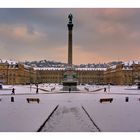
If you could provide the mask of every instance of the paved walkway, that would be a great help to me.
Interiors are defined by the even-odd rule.
[[[52,116],[45,125],[42,130],[42,132],[98,132],[98,130],[93,124],[89,118],[80,105],[78,105],[76,106],[71,103],[68,103],[64,105],[59,105],[58,109],[56,110]]]

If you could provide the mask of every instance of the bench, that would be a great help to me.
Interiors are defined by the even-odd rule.
[[[36,102],[39,103],[40,101],[40,99],[38,98],[28,98],[26,99],[28,103],[32,102]]]
[[[55,87],[54,87],[50,89],[52,90],[51,91],[55,90]]]
[[[89,92],[89,90],[86,86],[85,89],[85,90]]]
[[[99,102],[101,103],[104,102],[110,102],[110,104],[113,100],[113,98],[101,98]]]

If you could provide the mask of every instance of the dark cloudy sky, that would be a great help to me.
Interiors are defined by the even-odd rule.
[[[68,19],[67,17],[70,12],[72,13],[74,18],[73,21],[74,25],[73,38],[73,46],[74,64],[89,63],[98,63],[107,62],[115,60],[121,60],[125,61],[132,60],[140,60],[140,9],[100,9],[96,8],[90,9],[54,9],[50,8],[42,9],[2,9],[1,7],[0,12],[0,58],[5,59],[14,59],[19,61],[30,60],[43,60],[43,59],[59,61],[63,62],[67,62],[67,25]]]

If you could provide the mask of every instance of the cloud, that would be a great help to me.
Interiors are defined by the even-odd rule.
[[[41,32],[37,30],[32,27],[28,27],[24,25],[15,25],[17,26],[11,25],[12,26],[8,25],[0,25],[0,34],[1,38],[2,38],[8,41],[9,40],[10,40],[14,42],[21,41],[22,43],[30,41],[34,42],[34,41],[38,40],[43,37],[43,33],[41,33]]]
[[[32,40],[33,41],[39,38],[40,38],[41,34],[40,36],[40,33],[32,29],[28,28],[24,26],[17,26],[19,27],[15,27],[13,30],[13,32],[12,32],[14,37],[18,39],[28,40]]]

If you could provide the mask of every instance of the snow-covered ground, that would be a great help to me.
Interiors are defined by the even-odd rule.
[[[57,84],[43,84],[39,86],[39,94],[36,94],[36,88],[33,84],[32,86],[28,85],[22,86],[23,85],[15,86],[15,95],[11,95],[11,90],[13,86],[3,86],[4,90],[0,90],[0,125],[0,131],[3,132],[24,132],[37,131],[44,122],[52,112],[57,105],[60,105],[56,111],[45,125],[42,131],[74,131],[72,132],[79,131],[84,132],[88,131],[90,132],[95,131],[96,133],[97,130],[92,122],[93,121],[99,128],[102,131],[112,132],[112,131],[116,132],[120,131],[121,132],[140,132],[140,100],[139,102],[140,94],[140,90],[136,90],[135,86],[131,87],[125,86],[94,86],[96,85],[91,86],[87,85],[83,86],[81,85],[77,88],[81,89],[81,93],[71,92],[73,93],[64,93],[60,94],[59,90],[63,87]],[[40,98],[40,103],[35,102],[27,103],[26,98]],[[107,102],[103,103],[98,102],[102,98],[114,98],[112,103]],[[16,102],[11,102],[11,96],[13,96]],[[125,97],[129,97],[129,102],[125,102]],[[88,112],[89,116],[85,113],[82,107]],[[107,88],[107,93],[102,89],[105,87]],[[84,90],[85,88],[89,88],[89,92]],[[51,88],[55,88],[55,89],[51,91]]]
[[[2,97],[2,100],[0,104],[0,131],[3,132],[33,132],[38,130],[40,126],[44,123],[45,119],[49,116],[53,109],[55,108],[56,104],[54,103],[46,102],[48,103],[41,101],[41,104],[33,103],[28,104],[26,101],[25,96],[21,96],[19,97],[15,97],[15,102],[13,103],[10,102],[10,97]]]

